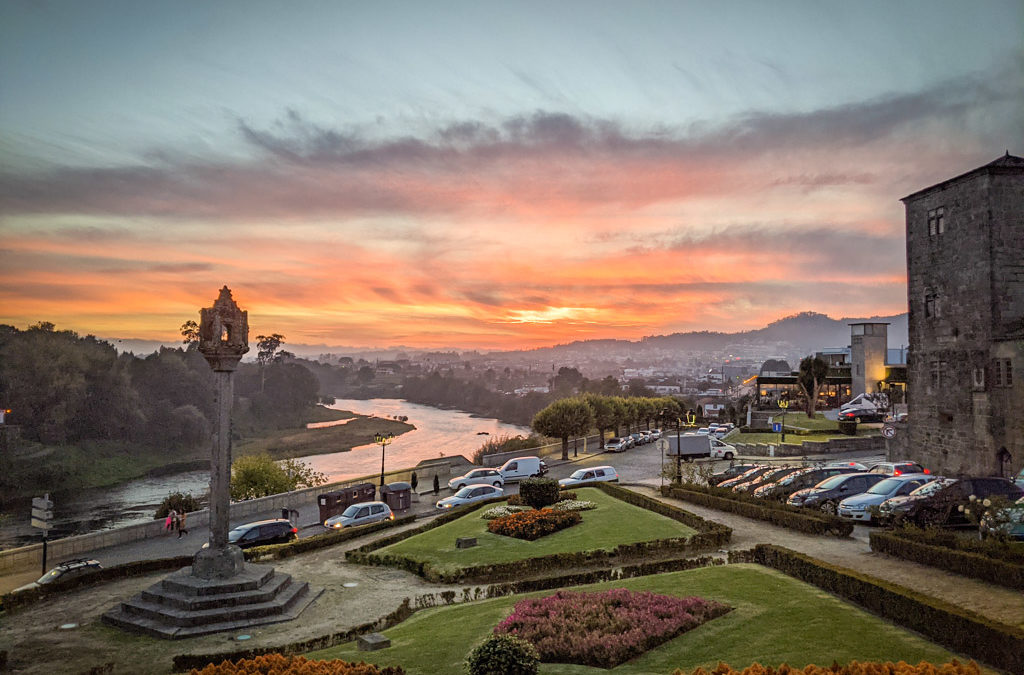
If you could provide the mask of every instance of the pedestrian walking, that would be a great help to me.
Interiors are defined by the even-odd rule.
[[[179,526],[180,519],[180,515],[176,511],[172,511],[173,516],[172,521],[172,530],[178,530]]]
[[[178,526],[178,538],[180,539],[183,534],[187,535],[188,531],[186,525],[186,518],[187,512],[182,512],[179,517]]]
[[[169,534],[174,526],[174,522],[176,515],[175,509],[171,509],[168,513],[165,522],[165,529]]]

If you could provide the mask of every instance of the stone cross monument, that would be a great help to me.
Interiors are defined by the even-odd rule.
[[[204,579],[220,579],[232,577],[241,572],[244,566],[243,554],[239,548],[228,544],[231,458],[230,418],[233,401],[233,375],[243,355],[249,351],[247,312],[240,310],[231,295],[231,291],[224,285],[212,308],[202,308],[199,329],[199,349],[214,371],[216,416],[211,463],[210,496],[210,536],[209,547],[201,550],[194,557],[192,575]]]

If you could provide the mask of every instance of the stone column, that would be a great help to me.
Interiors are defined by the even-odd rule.
[[[198,551],[193,560],[192,575],[204,579],[221,579],[233,577],[244,569],[244,558],[240,548],[228,543],[230,512],[231,434],[231,411],[233,403],[233,374],[243,354],[248,351],[248,336],[247,313],[240,310],[233,300],[229,289],[225,285],[213,307],[201,310],[199,349],[213,370],[215,379],[216,415],[211,457],[210,502],[210,538],[208,547]]]

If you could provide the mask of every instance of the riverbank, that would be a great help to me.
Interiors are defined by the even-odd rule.
[[[67,494],[99,488],[108,488],[142,478],[209,467],[209,448],[203,447],[169,451],[162,448],[143,448],[125,443],[90,443],[82,446],[51,447],[28,445],[15,451],[3,492],[0,496],[0,511],[8,511],[47,491],[57,499]],[[348,451],[356,447],[372,444],[375,433],[391,433],[398,436],[414,429],[414,425],[394,420],[316,406],[307,414],[307,422],[349,421],[343,425],[315,429],[295,428],[270,432],[257,438],[239,439],[233,445],[234,457],[266,452],[276,459],[283,459]]]

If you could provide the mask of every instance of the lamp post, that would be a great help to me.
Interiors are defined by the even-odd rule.
[[[381,444],[382,452],[381,470],[380,479],[380,487],[384,487],[384,473],[385,451],[386,446],[390,444],[394,437],[394,433],[377,433],[374,437],[375,443]]]
[[[782,410],[781,442],[780,440],[780,444],[785,442],[785,415],[789,405],[789,400],[781,397],[779,398],[778,405]]]

